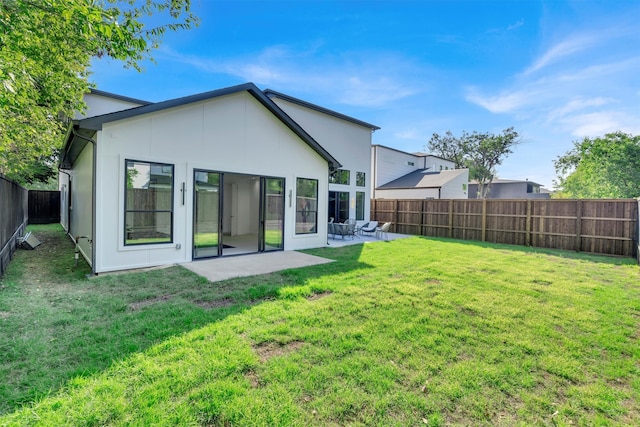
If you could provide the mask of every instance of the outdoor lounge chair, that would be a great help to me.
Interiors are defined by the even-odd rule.
[[[377,231],[378,222],[376,221],[370,221],[370,222],[364,225],[360,228],[360,232],[361,234],[366,233],[371,234]]]
[[[386,241],[388,238],[388,231],[392,223],[390,222],[386,222],[382,227],[378,227],[376,230],[376,237],[379,238],[384,235]]]

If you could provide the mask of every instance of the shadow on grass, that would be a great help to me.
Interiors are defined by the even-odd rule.
[[[634,258],[612,255],[595,254],[586,252],[579,252],[566,250],[552,249],[529,246],[516,245],[468,240],[464,240],[442,237],[414,236],[423,239],[462,245],[463,246],[472,246],[491,249],[503,250],[528,254],[542,254],[550,256],[575,260],[581,260],[589,262],[617,265],[622,265],[637,264],[637,260]]]
[[[213,283],[180,266],[131,273],[108,275],[86,279],[90,269],[84,261],[74,266],[74,245],[58,225],[33,227],[31,231],[44,243],[34,251],[18,251],[0,285],[0,354],[4,355],[0,363],[0,414],[10,412],[56,391],[73,377],[93,375],[107,368],[113,363],[169,338],[223,319],[266,301],[287,298],[313,297],[328,290],[320,285],[305,286],[312,279],[372,268],[359,260],[364,245],[354,245],[341,248],[308,251],[337,261],[332,263],[256,276],[243,277]]]

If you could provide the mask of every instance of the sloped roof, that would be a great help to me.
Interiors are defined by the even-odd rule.
[[[69,167],[74,161],[87,141],[85,135],[102,129],[103,124],[164,110],[228,95],[239,93],[245,91],[251,95],[273,114],[323,158],[329,163],[330,169],[338,169],[342,165],[297,123],[283,111],[253,83],[247,83],[239,85],[156,103],[152,103],[128,109],[74,121],[73,130],[68,134],[66,144],[61,156],[60,163],[64,167]],[[77,134],[83,134],[80,138]]]
[[[152,104],[152,102],[142,100],[125,96],[104,91],[91,88],[90,93],[95,95],[114,99],[122,101],[136,104],[145,105]]]
[[[530,183],[535,185],[542,186],[543,185],[536,182],[528,180],[516,180],[506,179],[494,178],[492,181],[492,185],[495,184],[504,184],[525,183]],[[470,180],[470,184],[478,184],[478,180]]]
[[[469,171],[466,169],[461,169],[447,170],[436,172],[430,172],[425,169],[419,169],[376,188],[379,189],[399,189],[422,188],[439,188],[461,175]]]
[[[339,113],[294,97],[270,89],[266,89],[264,92],[265,96],[279,98],[289,102],[303,106],[310,109],[318,111],[331,116],[363,126],[375,131],[381,129],[379,127],[343,114]]]

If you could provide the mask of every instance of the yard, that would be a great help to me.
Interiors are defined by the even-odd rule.
[[[73,266],[73,247],[57,225],[31,228],[44,244],[33,251],[19,251],[0,285],[0,425],[520,425],[640,425],[640,271],[632,259],[611,258],[442,239],[411,238],[307,252],[337,260],[333,263],[267,275],[211,283],[180,267],[86,279],[87,265]]]

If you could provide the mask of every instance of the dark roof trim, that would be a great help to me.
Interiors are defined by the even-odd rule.
[[[142,100],[125,96],[112,93],[96,89],[90,89],[90,93],[96,95],[110,98],[136,104],[145,105],[152,104],[152,102]]]
[[[79,128],[97,131],[102,129],[103,124],[177,107],[226,95],[236,94],[245,91],[249,93],[322,157],[329,163],[330,170],[337,169],[343,166],[310,135],[256,86],[252,82],[230,87],[151,104],[83,119],[76,122]]]
[[[438,186],[424,186],[418,187],[414,186],[394,187],[389,187],[381,186],[383,187],[378,187],[375,189],[376,191],[381,190],[396,190],[409,189],[413,190],[426,189],[431,189],[442,188],[442,185]]]
[[[374,131],[380,129],[380,127],[365,122],[325,108],[276,91],[267,88],[264,92],[266,96],[279,98],[289,102],[303,106],[310,109],[315,110],[334,117],[351,122],[370,129]]]

